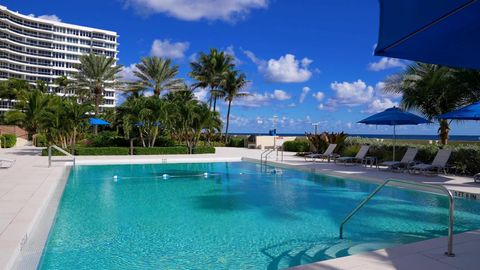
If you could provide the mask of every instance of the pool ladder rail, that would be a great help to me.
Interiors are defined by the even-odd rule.
[[[73,166],[76,166],[76,163],[75,156],[61,148],[55,145],[52,145],[48,147],[48,167],[51,167],[52,161],[52,149],[54,149],[60,152],[69,157],[71,157],[71,161],[73,162]],[[67,161],[65,160],[60,160],[63,161]]]
[[[278,162],[279,149],[281,152],[281,161],[283,161],[284,154],[283,147],[279,147],[281,146],[277,147],[265,149],[261,154],[260,159],[261,164],[265,164],[265,166],[268,162],[268,159],[269,155],[276,151],[276,159]]]
[[[354,209],[350,212],[348,216],[341,222],[339,230],[339,235],[340,239],[343,239],[343,228],[346,223],[371,199],[381,190],[389,183],[394,183],[408,185],[419,186],[431,189],[435,189],[440,191],[447,195],[449,199],[449,213],[448,236],[448,246],[445,255],[450,257],[454,257],[455,255],[453,252],[453,237],[454,215],[454,201],[452,193],[446,188],[444,186],[438,185],[419,183],[407,181],[392,179],[388,179],[379,186],[366,198]]]

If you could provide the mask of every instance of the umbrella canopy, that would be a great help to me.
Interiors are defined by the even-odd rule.
[[[431,123],[432,122],[428,120],[414,114],[404,111],[397,107],[392,107],[384,111],[371,116],[358,122],[359,123],[367,124],[372,125],[389,125],[393,126],[400,125],[416,125],[420,124]]]
[[[438,117],[439,119],[443,119],[464,120],[480,120],[480,102],[477,102],[457,110],[443,114]]]
[[[104,120],[96,118],[90,118],[89,121],[90,125],[110,125],[110,123]]]
[[[392,107],[384,111],[371,116],[358,122],[361,123],[371,125],[386,125],[393,126],[394,145],[393,148],[393,159],[395,162],[395,156],[396,134],[396,125],[414,125],[430,123],[432,122],[428,120],[411,113],[402,110],[396,107]]]
[[[421,62],[458,67],[480,69],[480,34],[480,0],[380,0],[380,27],[379,38],[374,55],[407,59]]]

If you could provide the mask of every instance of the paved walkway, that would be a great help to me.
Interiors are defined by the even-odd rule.
[[[17,160],[13,168],[0,170],[0,269],[9,269],[35,226],[38,219],[42,214],[67,171],[65,163],[57,162],[49,169],[47,165],[47,158],[39,156],[39,150],[31,147],[10,149],[0,149],[0,157],[7,157]],[[305,266],[301,269],[426,269],[425,265],[432,265],[434,269],[480,269],[480,257],[476,254],[480,249],[480,232],[476,231],[462,234],[455,237],[457,258],[447,258],[442,255],[446,241],[442,239],[435,239],[394,248],[340,258]],[[284,153],[283,161],[278,163],[296,167],[300,169],[370,181],[379,182],[389,178],[443,185],[461,195],[461,193],[477,195],[480,200],[480,185],[474,185],[472,178],[448,176],[441,176],[429,177],[379,171],[373,168],[366,168],[358,166],[344,166],[326,163],[317,163],[307,162],[291,153]],[[178,162],[231,161],[247,158],[258,160],[262,151],[233,148],[218,148],[216,154],[198,155],[191,156],[183,155],[155,156],[111,156],[77,157],[77,164],[116,164]],[[276,155],[272,154],[268,161],[274,161]]]

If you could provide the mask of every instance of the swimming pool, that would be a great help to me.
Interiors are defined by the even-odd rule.
[[[344,239],[338,239],[338,227],[342,219],[368,194],[376,188],[375,184],[288,169],[275,170],[255,163],[235,162],[227,163],[165,164],[90,166],[79,166],[72,170],[68,180],[38,268],[43,269],[278,269],[441,236],[447,235],[448,201],[446,197],[399,188],[386,187],[345,226]],[[456,198],[455,233],[480,228],[480,202]]]

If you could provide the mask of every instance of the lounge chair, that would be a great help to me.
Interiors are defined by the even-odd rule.
[[[5,158],[1,158],[0,156],[0,168],[10,168],[15,162],[15,160]]]
[[[398,169],[402,167],[406,168],[407,170],[408,168],[416,164],[414,164],[414,160],[418,152],[418,148],[408,148],[401,161],[391,161],[383,162],[378,165],[383,166],[387,166],[387,170],[391,170]]]
[[[317,159],[327,159],[329,162],[333,157],[333,160],[336,156],[337,155],[332,152],[336,149],[337,144],[330,144],[324,152],[323,154],[318,154],[320,153],[314,154],[310,154],[305,156],[305,160],[310,159],[308,158],[313,159],[310,161],[314,162]]]
[[[478,173],[475,175],[474,175],[473,179],[474,177],[474,182],[477,183],[477,181],[480,182],[480,173]]]
[[[339,162],[343,162],[345,166],[348,163],[363,163],[364,159],[367,154],[370,147],[369,145],[362,145],[355,157],[340,157],[335,159],[335,163]]]
[[[437,153],[432,163],[430,164],[419,164],[415,165],[410,168],[410,173],[420,173],[435,172],[438,174],[442,171],[445,175],[446,173],[446,166],[449,159],[451,155],[452,151],[451,149],[440,149]]]

